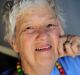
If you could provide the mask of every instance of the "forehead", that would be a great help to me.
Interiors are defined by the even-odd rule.
[[[47,18],[52,17],[56,17],[55,10],[54,10],[48,5],[45,5],[41,6],[35,6],[31,7],[28,9],[26,9],[26,8],[22,10],[18,13],[17,17],[16,21],[17,19],[16,24],[20,24],[19,25],[25,22],[28,22],[30,18],[31,19],[33,16],[43,17]]]

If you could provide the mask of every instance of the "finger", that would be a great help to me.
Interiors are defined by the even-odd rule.
[[[72,49],[75,54],[79,51],[80,38],[79,36],[75,36],[73,37],[72,38]]]
[[[58,52],[60,57],[63,57],[64,55],[63,44],[62,40],[60,39],[58,46]]]
[[[73,52],[72,47],[71,49],[71,44],[69,43],[65,43],[64,47],[65,49],[66,55],[69,56],[73,56],[74,58],[75,54]]]
[[[80,37],[79,35],[77,42],[78,40],[78,46],[77,44],[78,51],[78,55],[80,55]]]
[[[60,36],[60,40],[58,46],[58,52],[60,57],[66,56],[65,55],[64,49],[63,46],[64,41],[65,43],[66,37],[65,36]]]
[[[79,36],[75,39],[77,39],[77,47],[79,51],[80,49],[80,36]]]
[[[77,55],[80,55],[80,37],[76,36],[77,37],[73,38],[72,47],[73,52]]]
[[[72,46],[71,42],[72,44],[72,39],[76,36],[74,35],[66,35],[67,38],[64,44],[64,50],[65,48],[66,55],[71,56],[75,56],[74,52],[73,51],[71,46]]]
[[[72,51],[73,51],[75,55],[77,55],[79,50],[78,49],[78,45],[77,47],[78,43],[79,42],[72,43],[72,47],[71,45]]]

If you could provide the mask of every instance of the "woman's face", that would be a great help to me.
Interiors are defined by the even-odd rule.
[[[50,64],[54,64],[56,61],[58,57],[58,53],[57,48],[59,40],[60,31],[57,18],[54,11],[48,6],[42,6],[40,7],[35,7],[37,8],[32,7],[32,8],[26,10],[25,8],[24,11],[26,12],[21,11],[17,17],[16,26],[16,35],[15,50],[19,53],[23,64],[27,64],[34,67],[45,66],[49,66]]]

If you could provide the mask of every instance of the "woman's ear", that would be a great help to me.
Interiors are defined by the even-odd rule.
[[[63,29],[62,24],[60,19],[58,19],[58,23],[60,30],[60,35],[64,35],[65,34]]]
[[[18,53],[18,47],[16,43],[15,39],[9,39],[8,41],[13,50],[17,53]]]

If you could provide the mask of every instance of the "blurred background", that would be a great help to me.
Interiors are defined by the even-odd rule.
[[[71,34],[80,35],[80,0],[56,0],[56,4],[57,6],[58,12],[63,12],[59,14],[61,15],[59,16],[63,16],[63,20],[62,18],[63,23],[65,26],[65,33],[67,34]],[[13,61],[17,61],[17,57],[16,53],[12,51],[9,45],[9,44],[4,41],[4,24],[2,22],[2,10],[4,7],[6,3],[7,2],[12,0],[0,0],[0,72],[4,71],[2,70],[6,70],[6,69],[15,65],[15,62]]]

